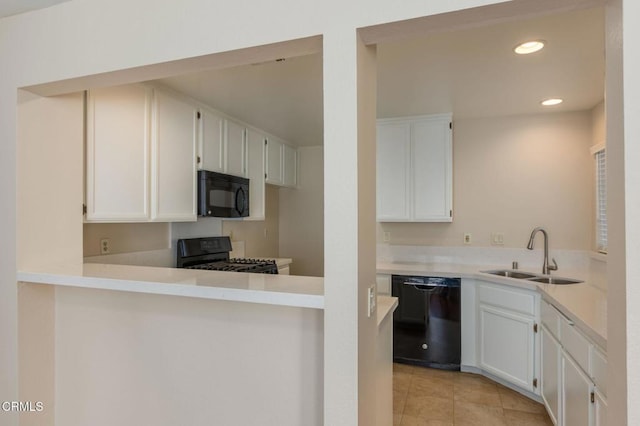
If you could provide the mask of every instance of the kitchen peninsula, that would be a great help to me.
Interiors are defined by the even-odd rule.
[[[21,333],[24,343],[21,350],[45,354],[46,363],[24,365],[55,386],[55,422],[67,425],[147,424],[164,425],[182,424],[214,424],[321,425],[323,421],[324,278],[102,264],[84,264],[72,266],[51,266],[19,272],[21,309],[25,319]],[[381,359],[388,368],[381,376],[383,381],[391,378],[391,359],[390,322],[385,320],[397,305],[394,298],[381,296],[378,305],[378,322],[381,332],[389,333],[387,353]],[[388,415],[391,416],[391,397],[386,388],[382,396],[388,396]]]

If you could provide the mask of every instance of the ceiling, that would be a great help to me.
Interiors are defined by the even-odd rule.
[[[14,15],[29,11],[48,7],[56,4],[65,2],[70,0],[0,0],[0,18]]]
[[[378,118],[452,112],[455,119],[585,110],[594,108],[604,97],[604,13],[602,9],[584,10],[465,30],[448,32],[378,45]],[[323,140],[322,67],[321,53],[278,61],[204,72],[165,79],[160,82],[242,120],[300,146],[321,145]],[[547,47],[539,52],[524,56],[513,54],[513,46],[529,39],[544,39]],[[539,102],[548,97],[561,97],[566,101],[561,105],[545,109]]]

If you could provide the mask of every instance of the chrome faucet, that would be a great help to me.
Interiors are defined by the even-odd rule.
[[[552,259],[553,265],[549,265],[548,258],[548,235],[545,229],[541,227],[536,227],[532,232],[529,241],[527,245],[527,249],[533,250],[534,246],[534,239],[537,233],[538,232],[542,232],[544,239],[544,256],[542,272],[546,275],[550,274],[550,271],[559,269],[555,259]]]

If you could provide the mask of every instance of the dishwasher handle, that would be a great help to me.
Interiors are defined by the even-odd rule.
[[[447,287],[447,283],[419,283],[408,281],[403,282],[404,285],[411,285],[417,290],[424,292],[432,292],[440,288]]]

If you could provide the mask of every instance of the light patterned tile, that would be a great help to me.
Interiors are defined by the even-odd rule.
[[[400,426],[401,424],[402,418],[402,414],[395,414],[394,412],[393,417],[393,426]]]
[[[508,426],[554,426],[551,420],[547,414],[537,414],[514,410],[504,409],[504,413],[506,421]]]
[[[427,420],[435,420],[453,422],[453,401],[451,398],[433,397],[410,395],[407,398],[403,414],[403,416],[406,415]]]
[[[426,368],[401,364],[394,364],[394,426],[430,425],[435,426],[470,426],[474,425],[489,426],[548,426],[552,424],[542,405],[525,397],[514,391],[479,375]]]
[[[413,371],[413,375],[418,377],[425,378],[437,378],[447,380],[454,380],[456,376],[461,373],[454,371],[443,370],[439,369],[415,366]]]
[[[405,373],[393,373],[393,387],[394,391],[397,390],[406,393],[408,390],[413,376],[409,374]]]
[[[497,384],[491,380],[483,376],[477,374],[465,373],[460,373],[453,378],[454,382],[457,388],[471,389],[478,391],[487,391],[496,392],[498,391]]]
[[[394,390],[393,393],[393,413],[396,414],[402,414],[403,412],[407,397],[407,392],[403,392]]]
[[[429,378],[413,376],[409,390],[409,396],[432,396],[449,398],[453,399],[453,383],[451,380],[434,377]]]
[[[425,419],[408,415],[403,415],[402,418],[401,426],[453,426],[454,424],[453,422],[445,421],[430,419]]]
[[[454,404],[454,422],[456,426],[507,426],[503,413],[503,409],[499,407],[492,407],[479,404],[455,401]]]
[[[546,412],[543,405],[524,396],[514,391],[503,386],[498,387],[502,403],[502,407],[505,409],[520,411],[538,414],[545,414]]]
[[[414,368],[416,367],[407,364],[395,363],[393,365],[393,370],[394,374],[397,373],[413,374]]]
[[[479,389],[475,387],[468,387],[456,384],[454,386],[454,400],[456,401],[473,403],[496,407],[502,407],[501,399],[497,389],[494,387],[486,389]]]

